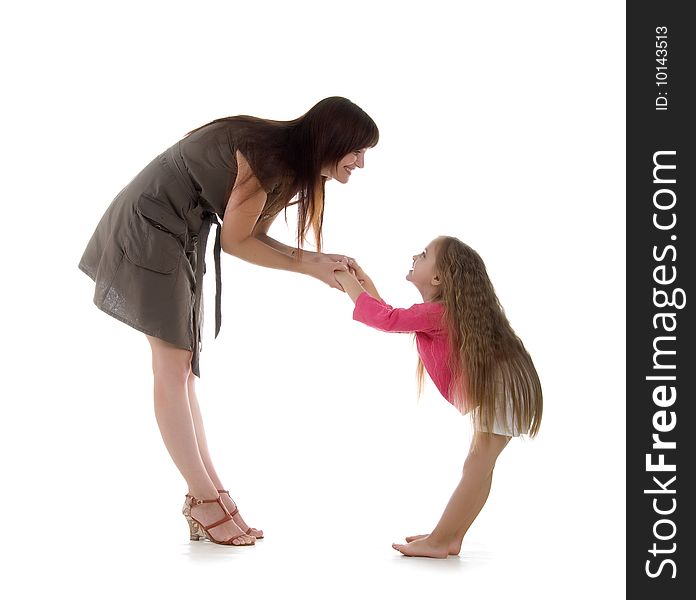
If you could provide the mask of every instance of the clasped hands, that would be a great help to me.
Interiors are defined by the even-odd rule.
[[[351,257],[339,254],[322,254],[315,255],[314,260],[316,273],[315,276],[326,283],[331,287],[342,291],[346,291],[341,281],[345,282],[347,277],[351,277],[358,281],[363,287],[368,277],[356,261]]]

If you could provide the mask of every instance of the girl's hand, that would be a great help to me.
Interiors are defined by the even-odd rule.
[[[307,264],[306,273],[311,276],[322,281],[331,287],[340,291],[344,291],[340,284],[337,281],[334,272],[337,271],[348,271],[347,262],[323,260],[309,263]]]
[[[349,257],[348,263],[348,267],[350,272],[354,275],[361,285],[365,286],[365,282],[371,282],[371,279],[369,277],[355,260]]]
[[[344,271],[338,270],[334,270],[334,276],[336,280],[339,284],[344,292],[348,291],[346,288],[348,283],[352,282],[358,282],[354,275],[349,269]]]
[[[365,291],[355,276],[348,270],[346,271],[335,271],[334,274],[336,279],[343,289],[350,297],[355,302],[360,295]]]

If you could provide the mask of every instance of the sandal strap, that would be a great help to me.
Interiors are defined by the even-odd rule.
[[[223,518],[216,522],[206,526],[203,529],[207,531],[225,523],[233,519],[232,518],[229,514],[226,514]]]
[[[190,494],[186,494],[186,498],[188,498],[192,501],[192,505],[198,505],[208,503],[212,503],[217,502],[226,512],[226,509],[222,503],[219,497],[212,499],[199,499]]]
[[[229,538],[224,542],[222,543],[227,544],[231,544],[229,543],[241,537],[246,534],[243,532],[235,536]],[[240,544],[243,545],[254,545],[252,544]]]
[[[229,491],[220,489],[216,491],[221,494],[223,493],[227,494],[235,505],[235,507],[234,511],[230,513],[230,516],[234,516],[239,513],[239,510],[236,504],[233,499],[232,499],[230,494]]]
[[[209,530],[232,520],[232,515],[230,515],[219,496],[214,499],[198,499],[188,493],[185,497],[190,498],[192,507],[207,503],[217,503],[224,513],[224,516],[219,520],[211,524],[205,525],[199,522],[204,531],[208,532]],[[240,535],[230,538],[229,542]]]
[[[217,539],[208,532],[212,529],[227,522],[231,521],[233,516],[239,512],[235,502],[235,510],[233,513],[229,513],[219,495],[216,499],[198,499],[187,493],[185,498],[190,499],[192,507],[202,504],[216,502],[226,514],[223,518],[216,522],[205,526],[194,518],[194,519],[211,539]],[[218,543],[228,545],[233,545],[230,543],[244,535],[250,535],[251,527],[246,532],[242,531],[240,534],[231,537],[224,541],[218,541]],[[218,490],[219,493],[230,493],[225,490]]]

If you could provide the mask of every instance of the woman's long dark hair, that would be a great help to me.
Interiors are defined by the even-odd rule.
[[[298,204],[297,231],[298,249],[303,246],[309,229],[313,229],[317,250],[321,251],[325,179],[320,172],[325,165],[334,165],[346,155],[359,149],[374,147],[379,141],[379,131],[373,119],[354,103],[344,97],[329,97],[320,101],[301,117],[290,121],[275,121],[245,115],[218,119],[193,131],[189,135],[209,125],[220,122],[235,122],[238,126],[236,136],[240,150],[250,164],[252,170],[262,183],[271,182],[266,189],[269,195],[263,211],[263,216],[272,216],[291,205]]]

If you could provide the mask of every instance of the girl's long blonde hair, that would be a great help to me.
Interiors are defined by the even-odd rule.
[[[449,334],[452,381],[450,396],[453,404],[463,413],[470,412],[476,430],[492,431],[496,415],[504,423],[511,422],[514,428],[533,437],[539,432],[543,405],[541,385],[531,357],[509,323],[489,278],[483,261],[476,251],[455,237],[441,237],[437,248],[436,271],[440,280],[439,293],[433,300],[444,305],[443,322]],[[424,377],[423,363],[419,361],[417,373],[419,392],[422,388]],[[512,409],[511,419],[507,412]]]

